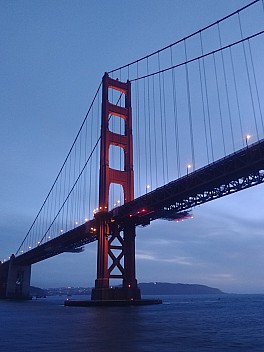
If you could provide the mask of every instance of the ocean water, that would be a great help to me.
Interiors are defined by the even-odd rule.
[[[22,302],[5,300],[0,300],[0,351],[24,352],[89,352],[105,352],[118,351],[133,352],[200,351],[236,351],[243,352],[264,351],[264,295],[227,295],[168,296],[154,297],[163,299],[163,304],[150,306],[128,307],[63,307],[64,297],[50,297],[43,299]]]

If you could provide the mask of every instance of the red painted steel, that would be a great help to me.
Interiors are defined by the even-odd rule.
[[[102,107],[101,138],[100,171],[99,196],[99,210],[95,217],[97,222],[98,232],[97,277],[95,284],[95,288],[92,295],[92,299],[97,300],[120,299],[140,299],[140,292],[137,286],[137,281],[135,275],[135,225],[132,223],[128,223],[121,227],[116,223],[111,223],[109,208],[109,190],[111,184],[118,184],[122,186],[124,194],[124,203],[131,202],[134,198],[133,146],[132,130],[131,89],[129,80],[126,83],[110,78],[107,73],[103,76]],[[120,170],[114,169],[109,166],[109,150],[111,145],[117,146],[123,149],[124,153],[124,170]],[[109,120],[112,114],[124,120],[124,135],[113,132],[109,130]],[[109,90],[112,89],[124,95],[124,106],[120,106],[109,102]],[[123,287],[117,291],[109,288],[109,279],[123,279]]]

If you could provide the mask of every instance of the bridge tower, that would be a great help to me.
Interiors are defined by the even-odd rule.
[[[103,78],[102,95],[101,141],[100,164],[99,199],[99,206],[98,211],[95,215],[98,231],[97,276],[95,283],[95,287],[92,292],[92,300],[140,300],[140,291],[138,287],[135,272],[135,225],[130,222],[122,225],[111,221],[109,210],[109,192],[111,184],[117,184],[121,186],[123,190],[124,198],[125,203],[134,199],[133,145],[132,133],[131,86],[129,80],[126,83],[110,78],[106,72]],[[112,169],[109,165],[109,150],[111,145],[119,147],[123,150],[124,159],[123,162],[123,170]],[[109,120],[112,115],[122,119],[124,123],[124,134],[115,133],[109,129]],[[123,104],[116,105],[109,101],[109,92],[112,90],[124,95]],[[116,288],[110,288],[109,283],[110,279],[122,279],[122,287]]]

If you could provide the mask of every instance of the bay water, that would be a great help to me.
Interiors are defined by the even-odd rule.
[[[28,301],[0,300],[0,351],[25,352],[89,352],[110,352],[115,351],[136,352],[175,351],[180,352],[235,351],[260,352],[264,351],[264,295],[247,295],[226,294],[222,295],[163,296],[157,297],[146,296],[143,298],[159,298],[163,299],[163,304],[157,305],[129,307],[64,307],[64,297],[51,297]]]

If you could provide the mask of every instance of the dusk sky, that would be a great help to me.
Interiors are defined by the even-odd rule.
[[[142,57],[210,24],[249,3],[249,0],[153,0],[101,1],[85,0],[8,1],[0,0],[0,151],[1,174],[0,181],[0,260],[4,259],[17,250],[34,219],[58,172],[78,131],[102,77],[105,72]],[[247,293],[264,293],[263,271],[264,263],[264,184],[206,204],[192,210],[194,218],[178,223],[174,222],[156,221],[146,228],[137,229],[136,258],[138,282],[167,282],[196,283],[216,287],[226,292]],[[65,286],[93,286],[96,274],[96,242],[86,246],[85,251],[79,254],[63,254],[32,266],[32,284],[43,288]]]

